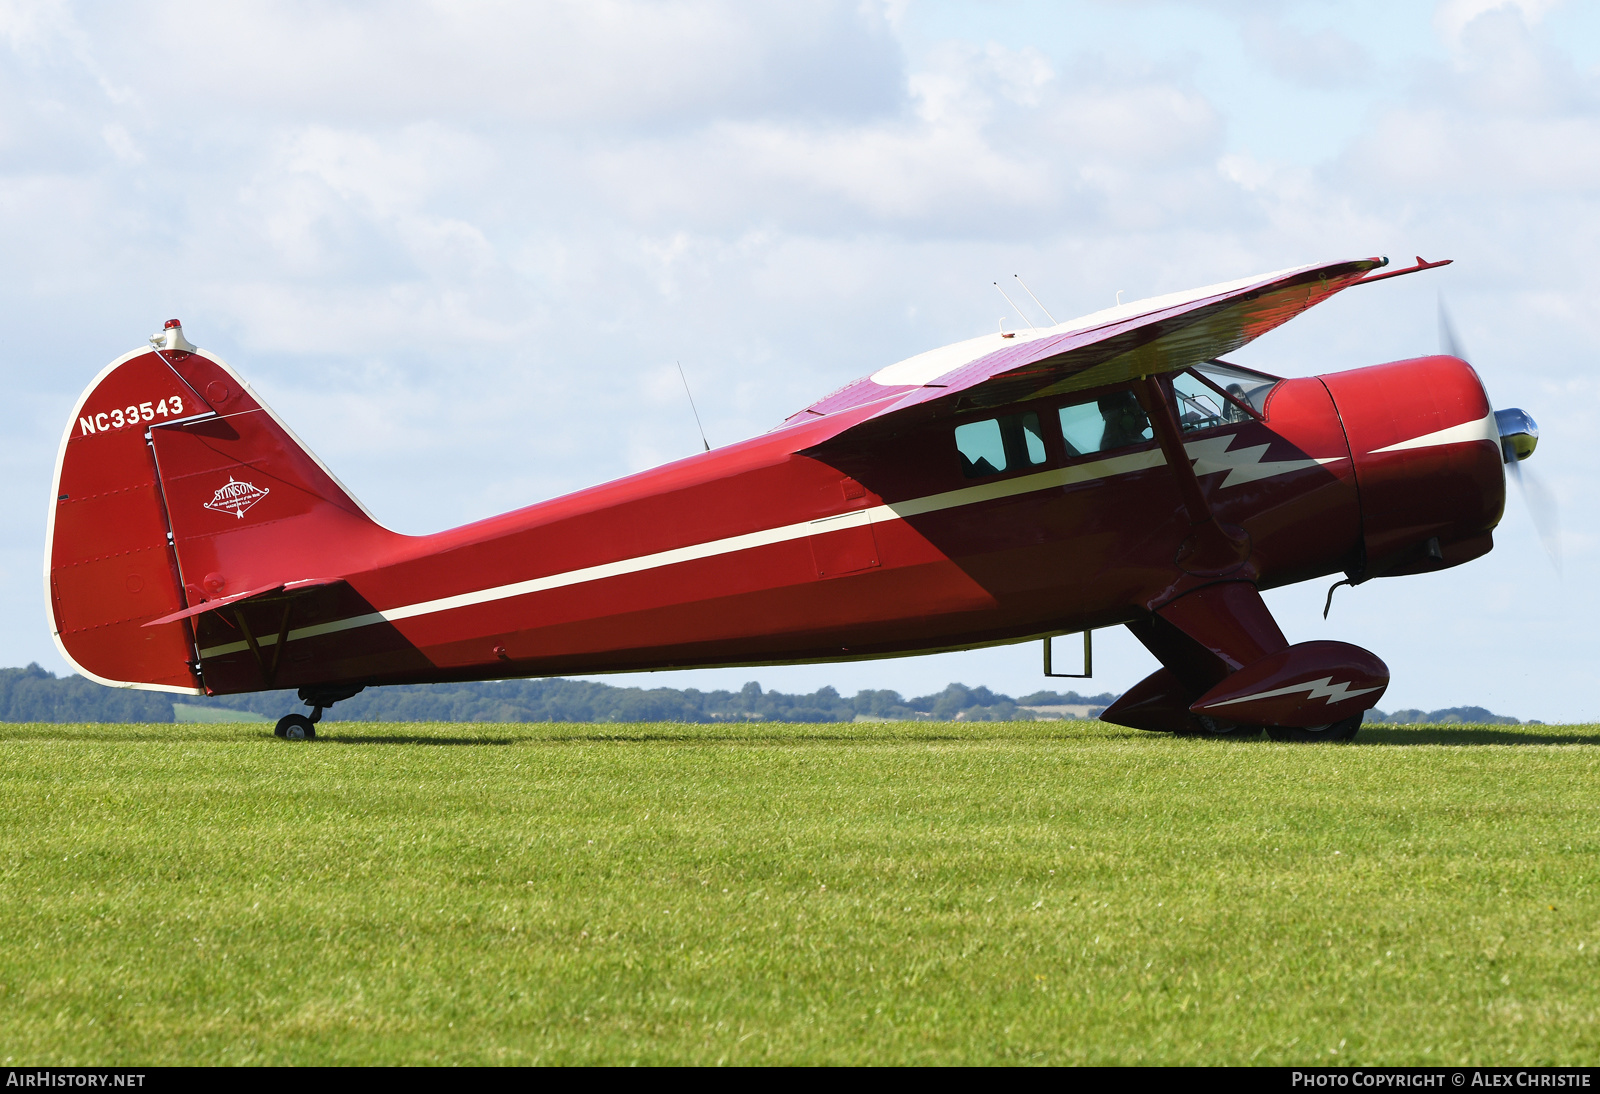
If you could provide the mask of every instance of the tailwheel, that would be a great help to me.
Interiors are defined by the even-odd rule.
[[[1362,723],[1364,714],[1359,713],[1342,720],[1328,724],[1305,727],[1266,726],[1265,730],[1268,736],[1275,741],[1313,742],[1336,742],[1353,740]]]
[[[291,740],[315,740],[316,734],[312,719],[302,714],[292,713],[281,718],[276,724],[274,732],[280,738]]]

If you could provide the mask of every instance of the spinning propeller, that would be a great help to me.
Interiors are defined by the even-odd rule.
[[[1538,442],[1538,428],[1531,416],[1521,409],[1494,410],[1507,477],[1516,482],[1546,552],[1558,572],[1562,569],[1558,510],[1554,498],[1541,480],[1530,471],[1525,471],[1520,464],[1534,452]],[[1439,327],[1442,352],[1471,363],[1470,359],[1457,335],[1442,299],[1439,304]]]

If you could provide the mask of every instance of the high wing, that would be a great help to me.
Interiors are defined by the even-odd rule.
[[[872,422],[928,404],[965,407],[995,406],[1032,398],[1063,394],[1176,370],[1234,351],[1387,264],[1387,258],[1374,258],[1310,265],[1122,305],[1047,328],[992,334],[920,354],[855,381],[787,419],[785,426],[839,414],[839,430],[823,436],[826,441]]]

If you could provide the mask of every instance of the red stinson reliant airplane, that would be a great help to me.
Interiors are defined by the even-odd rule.
[[[63,656],[87,677],[107,684],[199,695],[296,688],[313,713],[284,716],[278,735],[308,739],[323,708],[371,685],[877,658],[1023,641],[1126,625],[1163,665],[1104,712],[1104,720],[1151,731],[1348,740],[1387,687],[1389,671],[1375,654],[1340,641],[1287,642],[1259,592],[1340,572],[1350,584],[1453,567],[1488,552],[1504,505],[1507,470],[1533,451],[1538,430],[1522,411],[1494,411],[1474,369],[1457,355],[1436,355],[1307,378],[1283,379],[1227,364],[1221,357],[1349,286],[1443,263],[1380,274],[1377,258],[1308,266],[1129,304],[1047,328],[998,332],[921,354],[848,384],[760,437],[434,535],[406,536],[382,527],[224,361],[188,343],[178,321],[100,372],[74,409],[57,460],[44,567],[51,628]]]

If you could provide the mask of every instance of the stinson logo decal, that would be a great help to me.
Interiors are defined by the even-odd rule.
[[[204,508],[220,512],[231,513],[241,520],[245,512],[269,493],[269,489],[256,487],[253,483],[235,481],[231,474],[228,483],[216,490],[211,501],[204,504]]]

